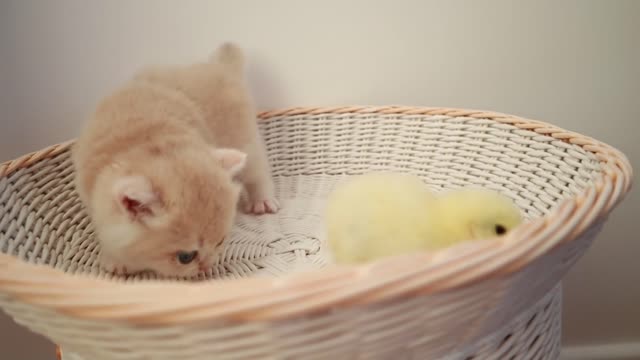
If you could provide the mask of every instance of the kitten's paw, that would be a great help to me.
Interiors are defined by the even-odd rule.
[[[128,274],[127,269],[127,267],[123,265],[114,264],[112,265],[102,265],[102,268],[107,272],[111,274],[116,275],[123,276]]]
[[[126,266],[117,262],[109,257],[101,256],[100,259],[100,265],[102,269],[109,273],[116,275],[126,275],[128,274]]]
[[[267,213],[275,214],[281,207],[279,203],[275,198],[270,198],[272,199],[268,199],[253,201],[249,201],[244,207],[244,212],[250,214],[261,215]]]

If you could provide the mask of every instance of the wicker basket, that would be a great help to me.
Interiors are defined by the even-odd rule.
[[[279,214],[260,217],[240,216],[223,258],[204,278],[226,279],[206,282],[168,281],[139,276],[121,280],[101,272],[96,261],[99,250],[93,237],[92,226],[74,192],[68,142],[0,165],[0,304],[17,322],[61,344],[65,359],[101,360],[106,359],[390,359],[557,359],[560,344],[561,278],[588,247],[609,214],[630,188],[632,173],[628,160],[618,151],[598,141],[539,122],[494,113],[449,109],[397,107],[349,107],[345,108],[298,108],[261,114],[261,127],[266,141],[283,210]],[[357,267],[326,267],[322,214],[325,198],[336,182],[347,176],[373,170],[392,170],[418,174],[436,190],[475,184],[501,191],[515,200],[531,221],[498,240],[461,245],[443,253],[400,256]]]

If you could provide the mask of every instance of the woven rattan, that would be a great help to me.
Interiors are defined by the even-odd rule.
[[[559,355],[561,280],[566,271],[584,253],[614,207],[621,201],[631,186],[632,171],[625,156],[605,143],[540,122],[495,113],[454,109],[399,107],[343,107],[339,108],[299,108],[261,113],[260,127],[265,138],[282,209],[278,214],[259,217],[240,215],[223,258],[209,273],[191,281],[160,280],[150,275],[117,278],[101,271],[97,262],[99,251],[90,221],[75,193],[69,152],[73,142],[57,145],[0,165],[0,304],[16,321],[62,345],[65,359],[101,360],[112,359],[488,359],[555,359]],[[475,184],[505,193],[523,209],[528,222],[501,239],[462,245],[438,254],[412,254],[352,267],[327,267],[322,213],[325,199],[335,184],[346,176],[377,170],[388,170],[415,173],[436,191]]]

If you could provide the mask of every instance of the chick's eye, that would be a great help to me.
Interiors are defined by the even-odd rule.
[[[190,263],[197,257],[198,253],[199,252],[195,250],[193,251],[188,252],[184,251],[181,251],[177,252],[177,258],[180,263],[185,265]]]
[[[506,233],[506,228],[502,225],[499,224],[495,225],[495,233],[498,235],[502,235]]]

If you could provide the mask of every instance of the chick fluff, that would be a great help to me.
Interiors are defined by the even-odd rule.
[[[400,173],[380,173],[376,172],[352,177],[337,186],[329,197],[325,215],[329,248],[336,263],[361,263],[384,257],[420,251],[435,251],[465,241],[491,238],[505,234],[523,221],[520,210],[510,199],[499,193],[485,189],[469,188],[454,190],[441,194],[435,194],[416,176]]]

